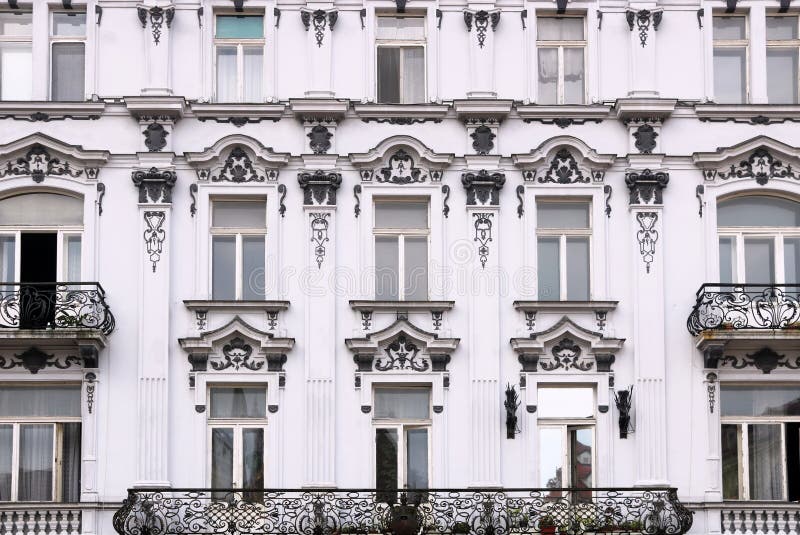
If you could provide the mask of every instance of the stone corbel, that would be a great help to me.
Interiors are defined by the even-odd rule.
[[[645,169],[632,169],[626,172],[625,182],[629,190],[629,203],[632,205],[659,205],[663,204],[663,197],[662,193],[669,181],[669,173],[662,170],[652,170],[647,168]]]
[[[340,172],[319,169],[314,171],[308,170],[302,171],[298,173],[298,182],[304,193],[303,205],[307,206],[336,206],[336,192],[341,184],[342,180],[342,176]]]
[[[485,169],[481,169],[477,171],[469,171],[462,174],[462,184],[466,190],[468,206],[499,206],[499,192],[505,183],[506,179],[505,174],[501,172],[492,172]]]
[[[164,204],[169,204],[173,201],[171,197],[173,186],[175,185],[177,177],[173,170],[163,169],[159,169],[155,167],[137,170],[132,172],[132,178],[133,184],[139,189],[139,196],[138,203],[143,204],[157,203]]]

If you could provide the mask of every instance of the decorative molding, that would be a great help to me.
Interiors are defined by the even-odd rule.
[[[642,10],[636,11],[629,9],[626,12],[626,18],[630,31],[633,31],[635,22],[637,27],[641,46],[646,47],[649,28],[652,20],[653,31],[657,31],[662,20],[663,12],[660,10]]]
[[[656,147],[656,140],[659,134],[655,130],[652,125],[646,123],[639,126],[633,134],[635,141],[634,145],[639,152],[645,154],[651,154]]]
[[[431,311],[432,320],[432,324],[435,331],[439,331],[441,327],[443,318],[443,312],[440,310],[436,311]]]
[[[442,212],[445,218],[449,217],[450,208],[448,202],[450,197],[451,189],[449,185],[442,185],[441,190],[444,196],[443,199],[443,207]]]
[[[298,182],[304,193],[303,205],[308,206],[336,206],[336,192],[341,184],[342,180],[342,176],[339,172],[320,170],[314,171],[305,171],[298,173]]]
[[[355,199],[354,212],[355,217],[358,218],[361,212],[360,201],[361,203],[360,195],[362,191],[362,188],[360,184],[356,184],[353,188],[353,194]]]
[[[518,205],[517,210],[518,218],[522,218],[524,214],[524,193],[525,189],[523,185],[518,185],[515,190],[518,201]]]
[[[514,386],[507,384],[505,395],[504,407],[506,412],[506,422],[505,422],[507,434],[506,439],[514,439],[516,434],[521,432],[517,424],[518,419],[516,413],[516,412],[520,405],[519,397]]]
[[[714,411],[716,399],[716,393],[717,387],[716,385],[718,377],[716,373],[711,372],[706,375],[708,403],[709,407],[709,412],[713,415]]]
[[[565,337],[552,348],[551,353],[553,357],[552,361],[540,361],[541,368],[545,371],[552,371],[561,368],[565,370],[574,369],[581,371],[588,371],[593,368],[594,362],[581,358],[582,350],[571,338]]]
[[[478,242],[478,254],[481,264],[484,269],[490,253],[489,242],[493,241],[492,234],[492,224],[493,213],[477,212],[472,214],[475,219],[474,224],[475,234],[474,241]]]
[[[366,310],[360,310],[361,317],[362,329],[366,331],[370,329],[372,322],[372,311]]]
[[[659,215],[655,212],[636,212],[636,219],[641,229],[637,233],[637,239],[640,249],[640,253],[645,264],[647,273],[650,273],[651,265],[654,260],[654,256],[656,251],[656,243],[659,236],[655,228]]]
[[[425,182],[427,176],[423,169],[414,166],[414,160],[410,154],[401,148],[396,151],[389,159],[388,166],[378,170],[376,174],[376,181],[380,183],[407,184]]]
[[[333,135],[325,125],[317,124],[312,127],[307,135],[309,139],[309,146],[314,154],[326,154],[331,147],[331,139]]]
[[[175,14],[175,7],[162,8],[155,6],[148,9],[144,7],[137,7],[138,17],[143,29],[146,27],[147,17],[149,13],[150,23],[155,46],[160,43],[163,22],[166,22],[167,28],[170,28]]]
[[[750,154],[748,158],[730,166],[727,170],[704,170],[706,180],[717,178],[724,180],[739,178],[754,179],[758,185],[765,186],[771,179],[780,178],[790,178],[794,180],[800,180],[800,173],[795,172],[794,168],[790,165],[785,164],[774,156],[766,147],[759,147]]]
[[[96,190],[98,194],[97,199],[98,212],[98,216],[102,216],[103,210],[102,204],[104,196],[105,196],[106,188],[105,184],[99,181],[96,185]]]
[[[719,363],[723,365],[730,363],[730,366],[735,369],[742,369],[749,366],[755,367],[764,374],[769,374],[777,368],[781,367],[795,370],[800,368],[800,356],[793,360],[777,353],[769,347],[765,347],[751,354],[747,354],[743,357],[728,356],[724,356],[719,359]]]
[[[371,411],[371,406],[369,405],[361,405],[360,409],[362,413],[367,414],[369,414]]]
[[[704,201],[705,187],[704,185],[696,185],[696,196],[698,200],[699,206],[699,215],[702,219],[703,215]]]
[[[264,367],[264,361],[251,361],[252,350],[252,346],[246,343],[242,338],[237,336],[229,341],[230,342],[222,347],[223,359],[210,360],[209,363],[214,371],[221,371],[232,367],[236,372],[243,368],[253,371],[257,371]]]
[[[374,122],[381,124],[404,125],[422,124],[428,122],[441,123],[443,119],[436,117],[364,117],[360,120],[365,123]]]
[[[618,391],[614,393],[615,404],[619,414],[618,420],[619,434],[620,439],[627,439],[630,431],[632,431],[631,426],[631,412],[632,402],[633,386],[630,386],[629,389]]]
[[[166,139],[169,134],[161,123],[154,122],[149,124],[142,133],[145,139],[144,143],[149,152],[159,152],[166,147]]]
[[[607,316],[608,310],[599,310],[595,310],[596,323],[599,332],[603,332],[605,328],[607,320]]]
[[[329,241],[328,232],[329,223],[328,219],[331,213],[325,212],[309,213],[311,221],[311,241],[314,245],[314,252],[318,268],[320,268],[324,260],[326,253],[325,243]]]
[[[544,117],[527,117],[522,120],[526,123],[538,122],[545,125],[555,125],[562,129],[566,128],[573,125],[582,125],[590,122],[598,124],[602,123],[602,118],[585,118],[563,117],[548,118]]]
[[[664,171],[653,171],[649,169],[642,170],[631,170],[626,173],[625,178],[625,182],[630,192],[629,201],[630,205],[642,204],[646,205],[663,203],[662,192],[669,182],[669,174]]]
[[[277,327],[278,319],[278,311],[266,311],[267,325],[269,330],[272,331]]]
[[[195,183],[191,183],[189,186],[189,193],[192,201],[190,205],[190,216],[193,217],[195,216],[197,210],[196,205],[197,201],[196,197],[198,190],[198,185]]]
[[[161,257],[163,250],[163,246],[166,236],[163,226],[166,218],[166,213],[162,211],[146,211],[144,214],[144,220],[147,226],[143,235],[145,241],[147,253],[152,264],[152,270],[155,274],[157,264]]]
[[[36,347],[32,347],[19,354],[15,354],[13,358],[7,359],[0,355],[0,369],[12,369],[16,367],[22,367],[32,374],[36,374],[45,368],[52,367],[59,369],[67,369],[74,365],[80,367],[82,363],[82,359],[73,355],[62,357],[57,357],[52,354],[47,354]]]
[[[605,196],[605,213],[609,219],[612,211],[610,204],[610,199],[613,191],[611,185],[605,184],[603,189]]]
[[[538,181],[540,183],[574,184],[575,183],[590,183],[592,179],[581,171],[575,158],[569,150],[565,148],[560,148],[551,161],[551,163],[544,176],[539,176]]]
[[[327,11],[319,9],[313,11],[306,9],[301,9],[301,20],[307,32],[313,23],[316,43],[318,47],[322,47],[326,26],[332,31],[338,19],[338,12],[336,9]]]
[[[23,156],[9,160],[0,169],[0,178],[15,176],[30,176],[35,183],[41,183],[46,176],[56,176],[77,178],[84,174],[83,170],[73,168],[69,162],[52,156],[44,145],[36,143]],[[87,169],[87,179],[89,174]]]
[[[93,372],[87,372],[84,377],[85,382],[86,386],[86,396],[87,410],[89,414],[93,413],[94,404],[95,402],[96,379],[97,375]]]
[[[196,324],[198,331],[205,331],[207,328],[208,310],[199,310],[199,309],[195,311]]]
[[[218,174],[212,175],[210,178],[212,182],[230,182],[237,183],[273,181],[277,179],[278,173],[277,169],[270,169],[266,170],[266,176],[261,174],[256,170],[250,157],[246,151],[240,146],[235,146],[231,151],[226,159],[222,168]]]
[[[524,313],[526,326],[527,330],[533,332],[535,329],[536,316],[537,312],[535,311],[526,310]]]
[[[466,204],[469,206],[484,206],[488,205],[495,206],[499,205],[499,191],[505,183],[506,179],[505,174],[500,172],[490,172],[485,169],[481,169],[478,173],[470,171],[462,174],[462,184],[466,190],[467,194],[467,199]]]
[[[427,360],[419,356],[420,348],[406,337],[405,333],[401,333],[396,339],[384,348],[385,357],[378,357],[374,363],[374,369],[378,371],[399,370],[408,370],[420,372],[428,371],[430,364]]]
[[[470,135],[473,141],[472,146],[478,155],[486,155],[490,153],[494,147],[494,140],[496,136],[492,128],[483,124],[474,129],[474,130]]]
[[[139,189],[139,196],[138,201],[140,204],[153,203],[172,203],[172,189],[176,182],[177,177],[174,171],[168,170],[160,170],[156,167],[152,167],[148,170],[139,170],[132,172],[132,178],[133,184]]]
[[[490,24],[493,32],[495,31],[500,19],[500,11],[496,10],[491,12],[484,10],[474,11],[468,10],[464,10],[464,20],[468,32],[471,32],[473,23],[474,22],[479,47],[483,48],[485,44],[486,35]]]

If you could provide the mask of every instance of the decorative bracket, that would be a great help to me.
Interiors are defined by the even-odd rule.
[[[628,439],[628,433],[632,431],[630,414],[632,403],[633,386],[632,385],[626,390],[620,390],[614,394],[615,403],[619,413],[618,423],[619,427],[619,435],[621,439]]]

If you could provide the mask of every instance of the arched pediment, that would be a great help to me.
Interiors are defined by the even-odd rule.
[[[97,179],[100,167],[108,161],[110,155],[109,151],[88,151],[77,145],[69,145],[42,133],[35,133],[0,146],[0,179],[30,176],[35,183],[42,183],[46,177],[55,177],[79,181],[92,180]]]
[[[800,181],[800,149],[766,136],[762,135],[729,147],[719,148],[713,152],[697,152],[693,154],[693,161],[702,170],[705,181],[710,182],[722,182],[734,179],[752,179],[762,186],[774,179],[784,179]]]
[[[363,181],[370,182],[402,184],[424,183],[429,181],[436,182],[441,180],[443,169],[450,165],[454,157],[454,154],[440,154],[433,151],[420,141],[410,136],[400,135],[387,138],[366,153],[351,153],[350,158],[351,163],[360,170],[360,174]]]
[[[510,342],[523,368],[522,372],[551,371],[587,371],[610,372],[616,354],[623,346],[625,339],[603,337],[602,333],[589,330],[578,325],[569,318],[565,316],[554,325],[544,330],[532,333],[528,338],[512,338]]]
[[[614,162],[617,155],[609,154],[599,154],[580,139],[570,136],[557,136],[547,140],[529,153],[512,155],[512,162],[523,171],[523,176],[526,181],[536,181],[544,184],[548,183],[561,184],[603,182],[605,172]]]
[[[195,169],[199,180],[215,182],[232,182],[237,183],[275,181],[278,177],[278,169],[289,162],[289,153],[276,153],[270,147],[266,147],[254,138],[240,134],[234,134],[222,138],[202,152],[185,152],[186,161]]]
[[[223,344],[236,337],[244,338],[256,346],[255,348],[259,354],[285,354],[293,348],[295,342],[294,338],[279,338],[268,332],[263,331],[253,327],[237,315],[229,322],[223,326],[211,331],[204,332],[198,336],[178,339],[182,349],[191,354],[208,354],[213,352]]]

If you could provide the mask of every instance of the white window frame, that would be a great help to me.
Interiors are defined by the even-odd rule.
[[[66,281],[68,264],[66,257],[67,251],[65,246],[67,237],[72,236],[79,236],[81,239],[81,273],[83,273],[83,261],[85,242],[84,238],[83,227],[74,225],[70,226],[33,226],[27,227],[23,230],[18,227],[10,227],[0,226],[0,236],[5,237],[14,237],[14,245],[15,269],[14,280],[9,282],[20,282],[21,256],[21,234],[45,233],[52,234],[57,234],[56,240],[57,246],[57,256],[56,271],[58,280],[54,281],[38,281],[41,282],[82,282],[82,278],[78,281]]]
[[[3,10],[1,11],[5,13],[13,13],[18,12],[24,14],[29,14],[31,17],[31,34],[26,36],[15,35],[11,36],[0,34],[0,46],[7,44],[14,45],[30,45],[31,53],[31,64],[32,78],[35,84],[36,73],[33,69],[33,35],[35,27],[35,23],[32,10],[13,11]],[[31,96],[30,98],[33,98],[33,85],[29,88]],[[0,94],[0,101],[7,100],[4,95]]]
[[[426,271],[428,293],[426,300],[430,299],[430,284],[431,276],[430,272],[431,238],[431,200],[430,196],[424,197],[374,196],[373,201],[373,221],[372,225],[374,258],[374,263],[377,270],[377,249],[376,244],[378,236],[398,237],[398,243],[398,301],[405,301],[405,237],[426,237],[428,265]],[[427,228],[423,229],[411,228],[395,228],[389,229],[377,227],[377,217],[378,205],[387,202],[425,202],[427,206]]]
[[[53,45],[59,43],[80,43],[84,44],[84,69],[86,69],[87,53],[87,42],[86,35],[89,22],[89,18],[87,13],[83,11],[72,11],[60,9],[52,9],[48,15],[49,37],[48,52],[49,50],[48,87],[49,100],[53,100]],[[53,16],[57,13],[77,14],[82,13],[86,16],[83,36],[58,36],[54,35],[54,25]],[[83,85],[84,101],[86,96],[86,81],[84,75],[84,83]]]
[[[215,237],[235,237],[235,295],[233,300],[243,300],[243,289],[242,270],[243,256],[242,237],[260,236],[264,239],[265,249],[264,267],[265,265],[264,282],[266,286],[266,271],[268,250],[267,246],[268,220],[268,205],[266,196],[212,196],[210,200],[209,237],[209,295],[213,296],[213,271],[214,249],[213,242]],[[213,219],[214,202],[263,202],[265,217],[263,228],[223,227],[215,227]],[[266,299],[266,287],[265,293],[264,299]]]
[[[384,18],[418,18],[423,20],[423,30],[425,34],[423,39],[419,40],[408,39],[404,40],[383,39],[375,38],[375,91],[376,101],[383,103],[378,100],[379,96],[378,88],[380,75],[380,71],[378,63],[378,54],[377,50],[380,48],[423,48],[422,91],[423,98],[422,102],[416,102],[416,104],[425,104],[427,92],[427,67],[428,63],[427,30],[426,18],[424,14],[405,14],[401,15],[377,12],[376,15],[376,31],[377,33],[378,23],[377,19]],[[403,93],[404,81],[404,57],[401,51],[399,58],[399,85],[398,92],[400,96],[400,102],[397,104],[415,104],[414,102],[407,102]]]
[[[557,99],[555,103],[547,103],[537,102],[540,104],[550,105],[559,104],[565,104],[564,79],[565,74],[564,65],[564,48],[583,49],[583,69],[584,89],[582,102],[573,105],[588,104],[589,79],[588,81],[587,56],[588,44],[587,31],[587,19],[585,15],[581,14],[556,15],[537,16],[536,22],[537,26],[536,55],[537,72],[536,76],[537,90],[537,96],[539,80],[538,75],[539,53],[539,49],[557,49],[558,61]],[[547,19],[556,19],[558,18],[580,18],[583,22],[583,32],[584,38],[581,40],[540,40],[538,33],[538,27],[539,21]]]
[[[751,69],[750,28],[750,21],[748,13],[733,13],[713,12],[712,17],[712,76],[716,77],[713,66],[714,55],[717,48],[745,49],[745,90],[744,101],[740,104],[748,104],[751,100],[751,88],[750,73]],[[736,40],[716,39],[713,33],[713,18],[718,17],[722,18],[729,17],[738,17],[744,19],[745,34],[745,38]]]
[[[787,103],[776,103],[788,105],[800,103],[800,14],[795,12],[786,14],[776,13],[767,13],[766,18],[775,17],[791,17],[796,19],[798,25],[797,32],[797,38],[790,40],[770,40],[768,32],[766,35],[766,41],[767,55],[771,49],[793,49],[797,51],[798,55],[798,80],[796,80],[797,87],[797,91],[793,102]],[[769,86],[769,81],[766,85]]]
[[[589,261],[588,272],[589,293],[588,298],[590,302],[593,298],[593,242],[593,198],[581,198],[537,196],[535,200],[537,207],[536,238],[537,258],[539,238],[559,238],[559,283],[560,293],[558,301],[568,301],[567,274],[567,237],[583,237],[588,238]],[[538,205],[543,204],[567,203],[572,204],[579,203],[586,204],[589,219],[588,228],[582,229],[548,228],[538,227]],[[537,289],[537,300],[539,298]]]
[[[769,281],[746,281],[745,246],[745,239],[769,239],[773,241],[774,261],[774,284],[786,284],[785,275],[784,238],[800,238],[800,227],[718,227],[718,240],[717,244],[719,248],[719,238],[734,238],[734,246],[733,257],[734,261],[733,284],[758,284],[769,283]],[[788,284],[800,284],[800,281],[789,281]]]
[[[267,19],[264,12],[249,12],[239,13],[227,10],[215,10],[213,14],[213,29],[212,38],[213,44],[212,67],[212,78],[214,102],[221,103],[246,103],[244,96],[244,55],[243,50],[244,46],[253,47],[260,46],[262,50],[262,68],[261,72],[262,82],[262,90],[257,102],[262,102],[264,98],[264,76],[266,68],[266,38],[263,34],[261,38],[216,38],[218,16],[258,16],[262,18],[262,28],[266,33]],[[236,46],[237,52],[237,92],[235,100],[222,102],[219,100],[217,82],[218,77],[217,50],[219,46],[227,47]]]

